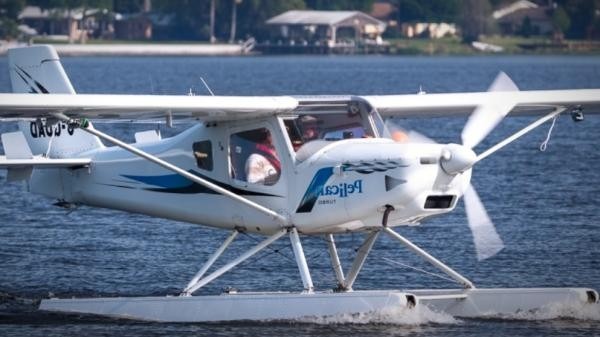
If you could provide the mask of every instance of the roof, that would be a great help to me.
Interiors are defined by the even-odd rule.
[[[492,15],[494,19],[499,19],[503,17],[524,9],[529,9],[538,8],[538,5],[530,1],[526,0],[520,0],[514,2],[507,6],[501,8],[495,11],[494,11]]]
[[[382,19],[384,20],[390,18],[395,10],[395,6],[392,4],[388,2],[383,2],[379,1],[381,2],[375,2],[373,5],[370,15],[378,19]]]
[[[58,9],[43,9],[37,6],[25,6],[18,16],[19,19],[58,19],[60,18],[64,19],[71,18],[77,20],[82,20],[84,8],[75,8],[70,11]],[[99,12],[101,9],[93,8],[88,8],[86,11],[86,15],[93,15]]]
[[[359,19],[364,24],[372,24],[385,27],[385,23],[359,11],[327,11],[305,10],[290,10],[274,17],[266,21],[267,24],[280,25],[320,25],[337,26],[341,25],[346,26],[355,26],[354,19]]]

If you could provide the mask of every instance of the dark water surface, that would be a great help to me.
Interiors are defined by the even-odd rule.
[[[279,336],[406,335],[600,335],[600,307],[567,308],[517,319],[462,320],[430,312],[413,317],[376,317],[342,318],[321,322],[206,324],[157,324],[40,313],[36,311],[39,300],[52,294],[61,297],[130,296],[176,294],[229,233],[199,226],[102,209],[82,207],[71,212],[50,205],[55,201],[29,194],[23,184],[10,184],[0,183],[0,336],[209,335],[213,336],[254,335]],[[507,248],[490,260],[477,262],[461,202],[453,213],[398,231],[483,287],[579,286],[600,289],[600,116],[588,116],[583,123],[574,124],[566,114],[558,120],[546,153],[537,150],[549,130],[546,124],[477,165],[472,180]],[[600,57],[385,57],[369,56],[365,57],[238,57],[205,58],[137,57],[64,58],[63,63],[78,93],[154,93],[185,94],[190,90],[204,94],[199,78],[203,76],[216,94],[231,95],[342,94],[384,94],[416,92],[420,85],[427,92],[484,91],[500,69],[508,73],[521,89],[600,88]],[[273,250],[260,254],[207,287],[201,293],[217,293],[229,286],[244,290],[300,290],[302,286],[288,241],[281,239]],[[452,283],[388,263],[388,259],[433,271],[428,265],[382,235],[355,285],[355,289],[454,287]],[[465,118],[405,120],[403,126],[416,129],[441,142],[458,142]],[[334,285],[324,241],[318,237],[302,239],[316,286],[324,290]],[[529,122],[530,118],[508,118],[476,149],[479,153]],[[131,142],[134,130],[153,129],[155,125],[100,125],[96,127]],[[362,239],[361,234],[340,236],[340,249],[346,266]],[[231,258],[257,241],[256,237],[242,237],[224,258]],[[0,58],[0,92],[9,92],[6,58]],[[15,127],[5,122],[0,128],[3,133]],[[173,130],[162,130],[167,135],[182,129],[182,125]]]

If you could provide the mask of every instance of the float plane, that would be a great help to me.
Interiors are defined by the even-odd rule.
[[[600,89],[522,91],[502,72],[487,92],[464,93],[349,96],[239,96],[76,94],[53,47],[41,45],[8,50],[8,63],[13,93],[0,94],[0,119],[18,124],[18,131],[1,134],[5,155],[0,158],[0,168],[7,169],[7,181],[27,180],[31,192],[45,195],[65,207],[84,205],[114,209],[222,229],[231,233],[177,296],[52,299],[42,300],[40,310],[73,313],[82,313],[143,320],[177,322],[199,322],[241,320],[284,320],[374,312],[396,308],[415,310],[425,305],[458,317],[480,317],[494,313],[505,315],[539,309],[557,302],[597,303],[597,290],[584,288],[481,288],[395,231],[395,227],[421,224],[429,218],[452,212],[460,199],[464,200],[478,259],[487,259],[500,251],[504,246],[470,182],[472,171],[478,163],[535,128],[566,113],[578,122],[586,114],[600,113]],[[373,291],[354,290],[354,284],[378,236],[387,235],[440,270],[459,284],[455,289],[419,290],[390,289]],[[289,239],[304,290],[300,292],[229,292],[219,295],[196,295],[203,287],[286,235]],[[461,144],[437,144],[387,127],[386,118],[470,116],[463,130]],[[135,133],[135,143],[127,143],[93,127],[93,121],[161,120],[169,125],[182,120],[194,125],[177,135],[164,139],[154,130]],[[333,289],[315,289],[302,244],[302,236],[324,236],[337,286]],[[472,150],[507,116],[538,116],[534,122],[480,154]],[[364,234],[364,241],[348,269],[342,268],[334,236],[351,232]],[[263,236],[263,240],[236,258],[213,268],[217,260],[241,232]]]

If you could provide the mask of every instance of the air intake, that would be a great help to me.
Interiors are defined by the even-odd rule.
[[[446,209],[451,207],[455,196],[451,195],[438,195],[436,196],[428,196],[425,202],[424,208],[427,209]]]

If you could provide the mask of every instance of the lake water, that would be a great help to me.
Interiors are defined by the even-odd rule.
[[[356,336],[421,335],[435,336],[502,335],[600,335],[600,306],[567,308],[517,319],[460,319],[430,312],[404,317],[365,317],[312,322],[205,324],[156,324],[41,313],[36,311],[38,300],[53,294],[60,297],[131,296],[175,294],[183,287],[228,233],[208,228],[122,212],[84,207],[69,212],[51,205],[55,201],[29,194],[25,185],[2,183],[0,187],[0,336],[91,336],[124,335],[133,336],[174,335]],[[600,289],[600,137],[600,116],[588,116],[584,122],[575,124],[567,114],[558,120],[546,153],[538,150],[550,126],[544,125],[477,165],[472,180],[507,247],[498,256],[478,263],[461,202],[453,213],[416,226],[397,230],[472,280],[478,287],[514,287],[579,286]],[[428,92],[484,91],[500,69],[509,74],[521,89],[600,88],[600,57],[386,57],[372,56],[350,57],[304,56],[300,57],[107,57],[63,58],[63,63],[78,93],[145,93],[167,94],[206,93],[199,79],[203,77],[217,95],[368,94],[414,93],[420,88]],[[214,294],[229,286],[242,290],[301,290],[302,285],[287,240],[279,240],[273,250],[260,254],[205,288],[201,293]],[[390,263],[388,259],[436,272],[427,264],[384,236],[380,237],[354,289],[454,287],[452,283]],[[412,119],[401,123],[442,142],[457,142],[466,118]],[[302,239],[317,288],[326,289],[334,286],[325,243],[320,237]],[[475,150],[479,153],[529,122],[530,118],[508,118]],[[134,130],[153,129],[155,125],[97,124],[97,128],[132,142]],[[361,244],[362,234],[339,236],[339,243],[344,265],[348,266],[354,250]],[[253,244],[258,237],[242,237],[223,258],[231,258]],[[0,92],[9,92],[6,58],[0,58]],[[186,126],[178,126],[173,130],[163,129],[163,136],[179,131]],[[0,131],[14,130],[14,126],[4,123]]]

